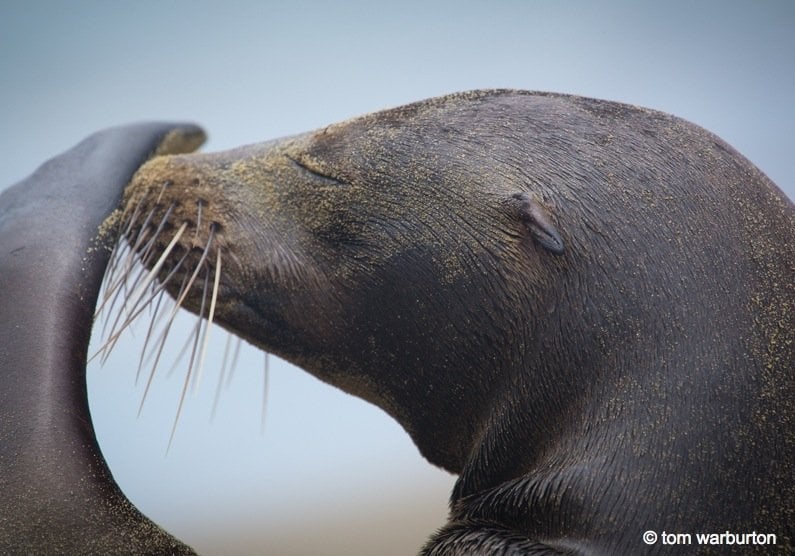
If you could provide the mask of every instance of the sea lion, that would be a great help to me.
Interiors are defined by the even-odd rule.
[[[0,393],[0,554],[193,554],[192,550],[159,528],[132,505],[117,486],[98,448],[89,412],[85,378],[86,359],[95,303],[109,255],[107,245],[97,241],[97,228],[119,204],[124,187],[140,164],[152,155],[193,150],[203,141],[203,132],[193,125],[156,123],[114,128],[92,135],[77,146],[41,166],[32,176],[0,194]]]
[[[663,532],[692,535],[700,533],[761,533],[782,552],[795,549],[795,433],[794,322],[795,214],[792,203],[765,175],[718,137],[690,123],[653,110],[575,96],[500,90],[450,95],[360,117],[310,133],[218,153],[156,157],[140,168],[125,193],[127,235],[153,271],[184,307],[213,318],[231,332],[384,409],[408,431],[421,453],[432,463],[460,476],[451,497],[449,522],[428,541],[423,555],[548,553],[615,554],[668,549]],[[722,554],[738,546],[717,546]]]

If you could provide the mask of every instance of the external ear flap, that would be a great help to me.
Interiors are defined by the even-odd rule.
[[[531,198],[526,192],[513,194],[511,200],[518,215],[520,220],[538,244],[553,254],[560,255],[564,253],[564,243],[558,231],[551,221],[547,210]]]

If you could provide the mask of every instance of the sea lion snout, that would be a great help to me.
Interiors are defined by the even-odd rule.
[[[177,297],[193,270],[202,264],[211,267],[215,264],[217,251],[225,246],[225,215],[221,209],[223,196],[217,188],[217,180],[208,180],[202,170],[202,166],[180,156],[161,156],[151,160],[141,167],[125,190],[123,199],[125,228],[124,232],[133,250],[138,252],[146,267],[159,269],[158,276],[172,295]],[[197,296],[192,293],[188,297],[188,306]]]
[[[220,153],[202,154],[193,157],[167,156],[155,158],[141,167],[125,191],[123,227],[128,241],[147,268],[156,270],[158,279],[181,306],[206,316],[210,305],[209,292],[218,265],[223,267],[218,278],[218,297],[214,320],[246,339],[283,336],[305,325],[306,307],[327,308],[333,301],[322,266],[317,263],[319,249],[311,256],[306,255],[314,237],[295,212],[308,213],[311,202],[296,204],[296,196],[311,194],[311,185],[305,182],[319,179],[283,154],[289,140],[244,147]],[[314,334],[322,334],[316,327]]]
[[[134,176],[124,193],[123,204],[125,211],[136,211],[149,217],[147,221],[141,223],[154,228],[160,225],[168,229],[173,228],[176,223],[187,222],[196,235],[202,235],[206,238],[210,226],[223,227],[224,214],[217,210],[223,198],[223,192],[218,180],[216,170],[187,157],[167,155],[154,158],[143,165]]]

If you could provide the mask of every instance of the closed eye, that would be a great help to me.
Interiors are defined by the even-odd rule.
[[[345,182],[333,177],[322,173],[318,170],[309,166],[306,162],[287,155],[287,157],[293,165],[301,171],[311,174],[313,178],[321,180],[327,184],[339,186],[347,185]]]

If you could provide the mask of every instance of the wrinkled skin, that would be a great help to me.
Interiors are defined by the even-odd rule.
[[[100,452],[89,415],[85,376],[86,360],[95,304],[109,254],[109,245],[97,238],[98,227],[119,204],[123,190],[136,169],[151,155],[174,152],[194,150],[203,140],[203,132],[193,125],[158,123],[119,127],[96,133],[70,150],[46,162],[30,177],[0,194],[0,437],[0,554],[65,554],[96,555],[190,554],[194,552],[142,515],[126,498],[116,484]]]
[[[754,166],[715,136],[678,118],[640,108],[570,96],[493,90],[449,96],[357,118],[307,134],[219,153],[159,157],[142,167],[125,193],[127,207],[141,204],[161,216],[173,201],[172,228],[186,221],[200,228],[182,240],[183,252],[205,242],[213,225],[224,262],[216,320],[225,328],[330,383],[382,407],[405,428],[428,461],[460,475],[451,500],[450,522],[425,545],[425,555],[546,553],[555,550],[610,554],[665,550],[642,542],[643,531],[775,533],[779,550],[795,549],[795,407],[793,293],[795,219],[792,202]],[[193,311],[199,307],[198,293],[185,301]]]

